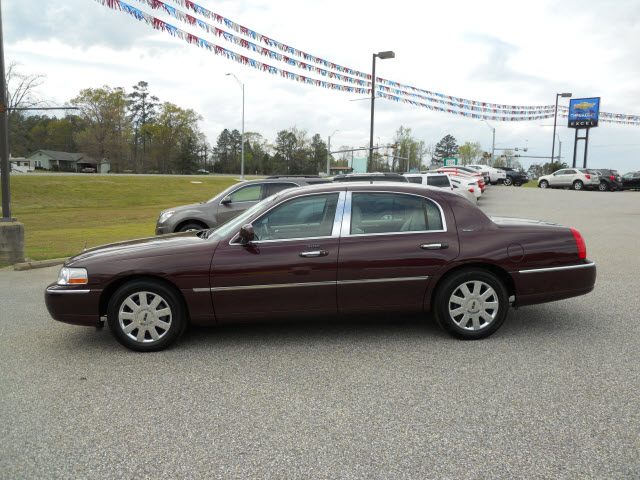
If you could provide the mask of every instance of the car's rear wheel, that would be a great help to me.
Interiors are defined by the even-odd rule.
[[[127,348],[137,351],[157,351],[165,348],[177,340],[184,330],[187,324],[185,309],[176,291],[170,287],[153,280],[135,280],[125,284],[117,290],[110,300],[108,305],[107,318],[110,329],[118,341]]]
[[[200,224],[194,222],[190,222],[181,226],[177,231],[180,232],[185,232],[202,230],[203,229],[207,227],[204,227]]]
[[[506,177],[503,183],[506,186],[511,186],[513,182],[511,178],[510,177]]]
[[[441,327],[456,338],[470,340],[486,338],[495,332],[505,320],[509,306],[507,290],[501,281],[493,273],[480,269],[462,270],[446,279],[439,287],[436,295],[434,308],[436,319]]]
[[[577,191],[582,190],[583,190],[584,185],[582,181],[578,180],[577,180],[573,183],[572,188]]]
[[[540,180],[539,187],[543,189],[549,188],[548,187],[549,185],[547,180],[542,180],[541,182]]]
[[[600,182],[599,187],[598,187],[600,191],[605,191],[609,190],[608,185],[607,186],[606,182]]]

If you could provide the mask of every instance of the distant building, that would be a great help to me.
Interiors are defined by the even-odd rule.
[[[367,158],[365,157],[363,158],[357,158],[349,159],[348,163],[351,168],[352,166],[353,172],[351,173],[367,173]]]
[[[74,153],[46,150],[38,150],[25,157],[32,163],[33,168],[37,168],[47,170],[56,170],[72,172],[80,172],[84,169],[92,168],[99,173],[109,173],[111,169],[110,163],[106,159],[100,162],[86,154],[82,153]]]

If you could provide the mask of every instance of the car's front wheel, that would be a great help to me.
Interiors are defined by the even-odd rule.
[[[545,189],[549,187],[549,184],[547,180],[543,180],[539,182],[539,187],[543,189]]]
[[[202,230],[202,229],[207,228],[197,223],[191,222],[181,226],[177,231],[180,232],[186,232]]]
[[[582,190],[583,190],[584,185],[582,181],[578,180],[577,180],[573,183],[572,188],[577,191]]]
[[[509,306],[507,290],[501,281],[490,272],[480,269],[471,269],[458,272],[446,279],[439,287],[436,295],[434,308],[436,319],[441,327],[453,336],[461,339],[470,340],[486,338],[495,332],[505,320]]]
[[[513,182],[511,178],[510,177],[506,177],[503,183],[506,186],[511,186]]]
[[[608,185],[607,186],[606,182],[600,182],[599,187],[598,187],[600,191],[605,191],[609,190]]]
[[[148,280],[135,280],[127,283],[120,287],[111,298],[108,305],[107,318],[110,329],[118,341],[127,348],[137,351],[157,351],[165,348],[177,340],[184,330],[187,322],[185,309],[176,291],[162,283],[150,279]]]

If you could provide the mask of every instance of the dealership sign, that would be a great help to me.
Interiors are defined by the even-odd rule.
[[[598,119],[600,103],[600,97],[594,97],[590,98],[572,99],[569,106],[568,127],[573,128],[590,128],[598,126]]]
[[[458,159],[456,158],[444,158],[443,161],[444,166],[454,166],[458,164]]]

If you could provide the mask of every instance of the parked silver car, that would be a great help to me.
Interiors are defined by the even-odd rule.
[[[540,176],[538,180],[538,186],[541,188],[570,188],[578,190],[598,188],[600,183],[600,178],[595,170],[575,168],[566,168],[557,171],[550,175]]]
[[[299,187],[321,183],[326,183],[330,181],[317,176],[272,176],[265,179],[247,181],[234,185],[207,201],[196,204],[175,207],[160,212],[155,231],[156,235],[205,229],[215,227],[224,223],[251,207],[260,201],[285,189]]]

